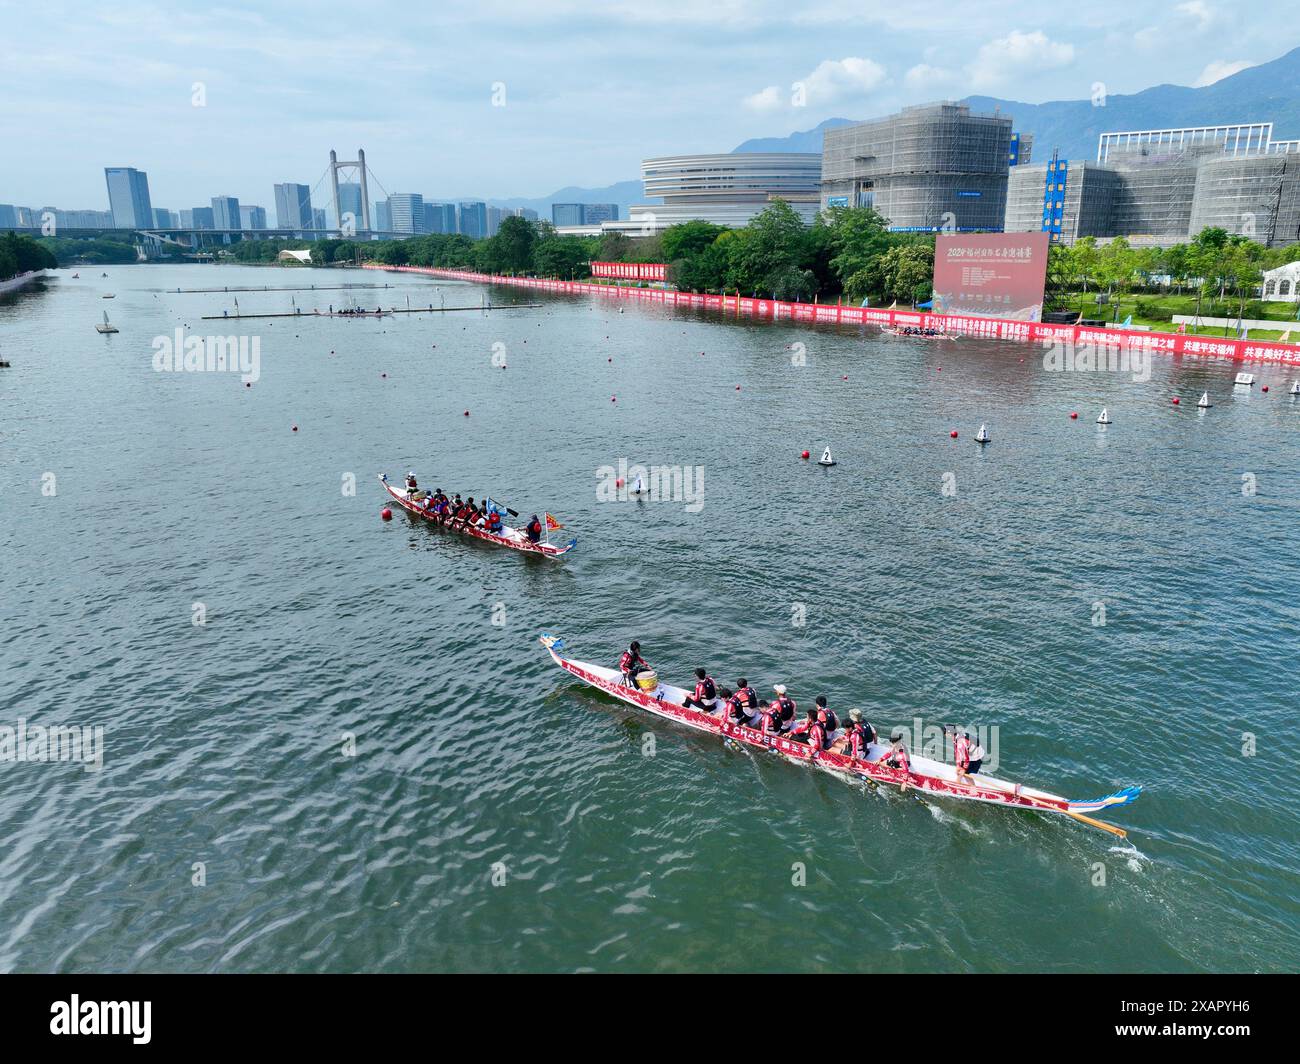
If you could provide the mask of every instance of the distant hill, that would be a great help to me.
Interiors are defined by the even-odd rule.
[[[1275,139],[1300,139],[1300,47],[1276,59],[1242,71],[1202,88],[1162,84],[1133,94],[1108,96],[1104,107],[1094,107],[1090,100],[1057,101],[1035,104],[984,96],[969,96],[964,101],[977,111],[999,110],[1013,117],[1016,130],[1034,134],[1033,158],[1039,162],[1049,159],[1056,148],[1064,158],[1095,159],[1099,133],[1115,130],[1163,128],[1272,120]],[[833,118],[810,130],[783,137],[748,140],[736,148],[736,152],[771,151],[821,151],[821,132],[848,123],[849,119]]]
[[[615,203],[619,205],[621,220],[629,217],[629,205],[660,202],[656,199],[647,199],[643,194],[643,183],[638,179],[619,182],[602,188],[585,188],[570,186],[560,189],[548,196],[539,198],[488,199],[486,203],[499,207],[520,207],[535,210],[542,220],[551,220],[551,204],[556,203]]]
[[[829,118],[811,130],[796,132],[784,137],[755,138],[744,142],[733,150],[733,153],[787,152],[822,152],[822,135],[825,130],[851,124],[854,120],[843,118]]]

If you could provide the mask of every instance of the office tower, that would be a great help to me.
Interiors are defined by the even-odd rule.
[[[152,208],[154,222],[154,226],[158,228],[173,228],[172,219],[172,212],[164,208]]]
[[[487,234],[487,212],[486,203],[479,201],[468,201],[459,204],[458,213],[458,232],[473,239],[483,239]]]
[[[105,174],[111,211],[115,228],[150,228],[154,224],[146,173],[129,167],[105,167]]]
[[[214,209],[210,207],[196,207],[191,210],[192,220],[192,227],[196,229],[215,229],[215,216]]]
[[[583,204],[577,203],[552,203],[552,222],[556,227],[567,226],[579,226],[584,224]]]
[[[582,224],[589,225],[598,224],[605,221],[619,221],[619,205],[611,203],[587,203],[580,205],[582,214]]]
[[[267,217],[265,207],[240,204],[240,216],[241,228],[248,230],[263,230],[267,228]]]
[[[216,196],[211,199],[211,209],[213,213],[214,229],[240,229],[242,225],[240,217],[240,206],[237,198],[232,196]]]
[[[426,225],[424,230],[429,233],[452,234],[457,233],[457,214],[455,204],[431,202],[425,201],[425,207]]]
[[[342,229],[347,221],[354,231],[359,231],[364,223],[362,205],[361,188],[358,183],[340,183],[338,187],[338,200],[341,217],[335,219],[335,224]]]
[[[277,229],[304,230],[312,228],[313,209],[311,203],[309,187],[305,184],[289,183],[279,183],[274,185],[276,224]]]
[[[425,216],[423,198],[421,194],[409,194],[397,193],[390,195],[387,201],[389,228],[398,233],[409,234],[425,232]]]
[[[326,211],[322,208],[312,208],[311,215],[312,221],[311,229],[322,232],[327,229]]]
[[[13,205],[9,204],[0,204],[0,228],[12,228],[17,227],[18,223],[17,218],[17,211]]]

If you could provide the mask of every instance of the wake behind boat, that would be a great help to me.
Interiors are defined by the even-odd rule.
[[[906,758],[907,768],[889,765],[893,746],[873,740],[864,748],[864,756],[857,758],[827,749],[818,749],[783,732],[775,733],[762,728],[734,723],[728,719],[721,698],[716,712],[707,712],[684,704],[693,699],[691,691],[659,682],[656,674],[649,673],[650,682],[626,683],[623,671],[567,658],[558,653],[566,648],[562,639],[544,633],[539,640],[559,666],[584,682],[624,702],[695,729],[708,732],[744,746],[767,750],[791,761],[810,763],[842,778],[877,784],[889,784],[943,797],[1062,814],[1122,838],[1128,833],[1122,828],[1096,820],[1086,814],[1130,804],[1140,795],[1141,787],[1129,787],[1102,798],[1078,801],[981,774],[961,779],[956,766],[914,754]]]
[[[576,545],[576,537],[563,544],[552,544],[541,538],[534,540],[525,529],[502,526],[497,532],[467,521],[456,521],[453,514],[437,512],[430,504],[431,497],[426,493],[412,488],[398,487],[389,482],[386,473],[377,475],[384,489],[397,505],[412,516],[423,519],[434,526],[522,552],[554,558],[564,555]],[[539,536],[544,536],[553,528],[562,528],[547,515],[545,525],[536,530]]]

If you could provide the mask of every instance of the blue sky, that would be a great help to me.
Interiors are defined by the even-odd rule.
[[[277,0],[274,4],[202,3],[21,4],[0,0],[0,138],[7,164],[0,171],[0,202],[105,209],[104,165],[132,165],[148,171],[153,204],[180,210],[225,193],[272,208],[274,181],[318,183],[332,146],[346,159],[361,145],[384,189],[441,197],[543,196],[566,184],[597,186],[637,177],[642,157],[693,151],[727,151],[746,138],[810,128],[828,116],[867,118],[907,104],[978,93],[1031,102],[1088,97],[1098,81],[1113,95],[1164,82],[1194,86],[1280,55],[1300,41],[1291,0],[1260,0],[1246,8],[1217,0],[1096,0],[1074,5],[1025,0],[844,2],[541,0],[410,3]]]

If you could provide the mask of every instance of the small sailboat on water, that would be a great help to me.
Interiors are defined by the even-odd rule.
[[[1103,409],[1097,419],[1097,424],[1102,425],[1108,425],[1112,423],[1112,420],[1109,415],[1107,407]]]
[[[1296,381],[1292,383],[1289,394],[1293,396],[1300,396],[1300,381]]]
[[[103,314],[103,323],[95,326],[97,332],[101,334],[117,333],[119,331],[117,327],[111,324],[106,310]]]
[[[986,424],[982,423],[975,437],[975,442],[982,445],[990,442],[990,436],[987,429]]]
[[[1212,405],[1209,400],[1208,395],[1208,391],[1204,391],[1203,394],[1198,401],[1197,405],[1199,409],[1207,409]]]
[[[824,466],[828,467],[836,465],[838,463],[832,458],[831,449],[827,445],[822,456],[818,461],[818,464]]]

